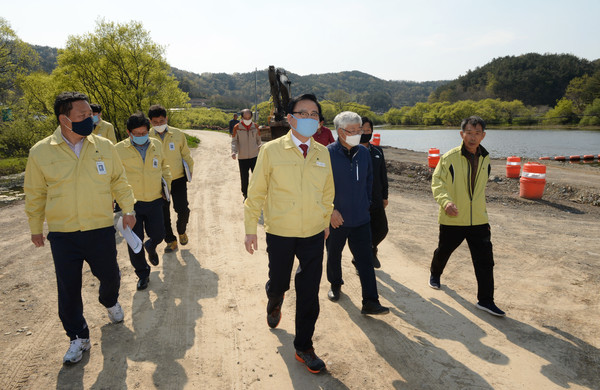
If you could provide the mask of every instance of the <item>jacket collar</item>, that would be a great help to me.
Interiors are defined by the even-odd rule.
[[[54,133],[50,136],[50,144],[53,145],[58,145],[61,143],[65,142],[62,136],[61,128],[62,127],[58,126]],[[95,142],[93,137],[91,134],[84,138],[89,142],[93,144],[95,144]]]
[[[466,157],[468,158],[472,156],[473,156],[473,154],[469,152],[466,148],[463,141],[462,141],[461,146],[461,154]],[[490,154],[489,153],[482,145],[479,145],[478,149],[478,153],[475,154],[477,155],[481,155],[482,157],[486,157]]]

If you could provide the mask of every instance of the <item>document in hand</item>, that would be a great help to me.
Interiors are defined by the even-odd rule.
[[[186,161],[182,159],[182,161],[186,176],[188,182],[191,182],[192,178],[192,176],[191,172],[189,168],[189,166]]]
[[[142,249],[142,242],[140,238],[132,231],[130,227],[123,228],[123,220],[122,215],[117,222],[116,226],[121,235],[123,236],[128,244],[132,249],[135,253],[139,253]]]
[[[166,181],[164,178],[161,178],[162,186],[163,193],[165,197],[165,199],[168,203],[170,200],[170,194],[167,182]]]

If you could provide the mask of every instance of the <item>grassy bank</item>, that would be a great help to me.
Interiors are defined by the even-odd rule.
[[[27,157],[20,157],[18,158],[0,158],[0,176],[3,176],[20,173],[24,171],[26,166],[27,161]]]

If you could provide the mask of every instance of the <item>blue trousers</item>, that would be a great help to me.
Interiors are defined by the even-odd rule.
[[[266,286],[267,296],[271,299],[279,300],[290,287],[290,282],[295,256],[299,261],[299,266],[295,276],[296,301],[295,332],[294,346],[297,350],[304,351],[312,348],[312,337],[314,333],[315,326],[320,310],[318,295],[322,272],[324,237],[324,231],[308,238],[284,237],[267,233],[266,238],[269,263],[269,279]]]
[[[81,293],[83,261],[87,262],[93,275],[100,280],[99,293],[99,302],[107,308],[114,306],[118,299],[120,284],[120,273],[117,261],[117,254],[114,227],[108,227],[87,231],[65,232],[50,232],[48,236],[55,267],[58,291],[58,305],[59,317],[68,336],[73,340],[77,337],[82,338],[89,338],[89,330],[83,314],[83,305]]]
[[[372,260],[372,247],[370,222],[357,227],[347,227],[341,226],[337,228],[330,227],[330,234],[327,240],[327,277],[329,282],[333,285],[340,286],[344,284],[341,263],[343,249],[347,241],[351,252],[356,262],[356,267],[358,271],[362,289],[362,300],[363,304],[367,301],[379,302],[378,297],[375,275]]]
[[[136,224],[132,230],[143,242],[144,238],[144,229],[149,238],[150,245],[154,248],[161,243],[165,236],[165,229],[163,217],[163,211],[162,207],[164,201],[161,197],[153,201],[147,202],[137,201],[134,206],[136,214]],[[131,248],[127,245],[130,261],[135,270],[136,275],[140,278],[148,277],[150,273],[150,267],[147,262],[144,248],[137,254],[133,252]]]

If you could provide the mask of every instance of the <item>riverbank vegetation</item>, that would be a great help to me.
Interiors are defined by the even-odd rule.
[[[56,95],[63,90],[77,90],[87,93],[92,103],[99,103],[103,108],[103,119],[114,124],[118,141],[126,137],[125,120],[134,111],[147,112],[151,104],[160,103],[169,110],[169,124],[181,128],[226,130],[233,113],[249,107],[258,112],[258,124],[267,125],[273,109],[269,96],[269,85],[266,71],[230,75],[205,73],[200,75],[171,68],[165,57],[165,49],[151,40],[149,32],[138,21],[122,24],[99,20],[93,32],[79,36],[70,36],[62,50],[33,46],[21,41],[5,19],[0,18],[0,158],[24,159],[32,145],[53,132],[56,127],[53,104]],[[539,126],[565,127],[600,126],[600,60],[590,61],[569,55],[531,54],[499,58],[452,81],[411,82],[407,81],[385,81],[358,71],[301,76],[288,72],[293,94],[309,92],[315,93],[321,102],[326,123],[331,124],[336,114],[346,109],[371,118],[376,125],[387,124],[398,126],[458,126],[463,118],[472,115],[480,115],[492,126],[518,127]],[[7,165],[17,166],[13,159]]]

